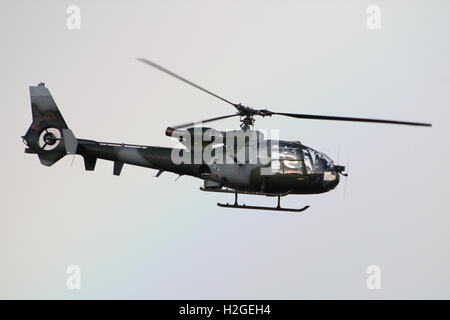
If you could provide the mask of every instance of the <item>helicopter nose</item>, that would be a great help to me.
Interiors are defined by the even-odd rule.
[[[335,171],[341,173],[345,171],[345,166],[339,165],[335,165],[334,167]]]

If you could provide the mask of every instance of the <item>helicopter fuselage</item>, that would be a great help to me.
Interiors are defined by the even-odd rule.
[[[308,147],[297,141],[266,140],[261,132],[253,130],[254,116],[267,116],[278,115],[296,118],[397,124],[419,126],[432,126],[428,123],[407,122],[401,121],[316,115],[283,113],[254,109],[233,103],[145,59],[140,60],[236,107],[237,113],[208,119],[203,122],[210,122],[237,116],[241,117],[241,129],[223,132],[203,127],[192,127],[185,130],[180,129],[196,124],[190,123],[167,128],[166,135],[175,138],[183,144],[184,148],[173,148],[99,142],[93,140],[77,139],[67,125],[44,82],[30,88],[31,107],[33,121],[22,139],[26,146],[25,153],[37,154],[41,163],[46,166],[51,166],[66,155],[77,154],[83,156],[86,170],[93,171],[98,159],[114,161],[113,174],[120,175],[124,164],[140,166],[159,170],[157,177],[164,171],[196,177],[204,180],[203,191],[235,193],[235,204],[228,204],[217,203],[219,207],[300,212],[306,210],[308,206],[301,208],[281,208],[280,197],[289,194],[314,194],[327,192],[335,188],[339,182],[339,175],[347,175],[343,166],[337,165],[325,154]],[[243,193],[278,197],[278,206],[268,207],[239,205],[237,201],[237,193]]]
[[[204,188],[213,189],[229,188],[234,190],[259,193],[274,194],[314,194],[326,192],[336,187],[339,182],[339,175],[330,159],[323,154],[296,142],[283,141],[279,150],[289,147],[289,151],[279,152],[279,159],[273,159],[266,164],[236,163],[185,163],[175,164],[172,155],[190,151],[183,149],[152,146],[133,145],[99,142],[91,140],[79,139],[76,153],[84,157],[86,170],[94,170],[97,159],[109,160],[114,162],[113,174],[120,175],[123,164],[140,166],[160,170],[159,174],[163,172],[170,172],[180,175],[192,176],[204,180]],[[315,152],[316,156],[315,163],[311,152]],[[319,161],[323,164],[321,167]]]

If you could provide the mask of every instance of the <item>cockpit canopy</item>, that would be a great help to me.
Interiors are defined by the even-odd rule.
[[[333,161],[326,155],[298,142],[280,141],[277,149],[279,154],[272,153],[272,168],[284,174],[320,174],[332,171],[334,166]]]
[[[317,151],[309,147],[302,145],[302,149],[304,158],[305,165],[307,173],[321,173],[332,170],[334,166],[332,159],[325,154]]]

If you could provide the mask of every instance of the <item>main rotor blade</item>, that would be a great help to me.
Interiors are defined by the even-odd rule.
[[[184,82],[196,88],[217,98],[225,102],[234,106],[235,107],[238,105],[206,89],[190,81],[161,66],[147,59],[143,58],[136,58],[136,60],[140,61],[157,69]]]
[[[239,116],[239,114],[231,114],[233,115],[229,115],[221,116],[217,117],[199,121],[187,123],[181,124],[180,125],[172,126],[172,128],[176,129],[193,126],[194,125],[198,123],[205,123],[214,121],[228,118],[236,116]]]
[[[429,123],[410,122],[393,120],[372,119],[366,118],[343,117],[335,116],[314,115],[306,114],[302,114],[284,113],[274,112],[271,114],[286,116],[295,118],[306,119],[329,120],[343,121],[362,122],[378,123],[395,124],[401,125],[422,126],[426,126],[430,127],[433,125]]]

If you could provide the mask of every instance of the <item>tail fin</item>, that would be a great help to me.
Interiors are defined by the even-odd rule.
[[[26,134],[22,137],[28,148],[24,149],[26,153],[32,153],[37,154],[42,164],[48,166],[52,165],[67,154],[75,154],[77,149],[78,142],[72,132],[68,127],[50,93],[42,82],[37,86],[29,86],[30,92],[32,113],[33,121]]]

